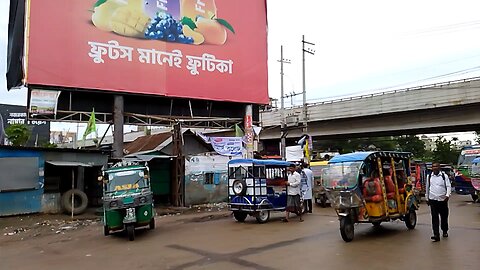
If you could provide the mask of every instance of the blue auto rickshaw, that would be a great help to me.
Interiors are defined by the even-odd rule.
[[[236,220],[240,222],[244,222],[248,215],[254,216],[258,223],[264,223],[269,220],[271,211],[285,211],[287,200],[287,188],[286,184],[287,178],[287,168],[291,163],[286,161],[272,160],[244,159],[235,159],[228,162],[228,204],[230,209],[233,213]]]

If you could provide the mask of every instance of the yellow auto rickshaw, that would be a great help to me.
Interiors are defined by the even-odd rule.
[[[414,229],[417,222],[416,210],[418,209],[418,203],[413,191],[410,175],[410,153],[379,151],[375,152],[358,152],[336,156],[328,162],[328,167],[323,170],[323,178],[329,199],[340,219],[340,232],[344,241],[349,242],[354,239],[354,223],[371,223],[375,226],[379,226],[383,222],[399,219],[405,222],[407,228]]]
[[[327,166],[328,168],[328,161],[312,161],[310,164],[310,169],[312,170],[314,179],[313,188],[313,196],[315,203],[323,207],[326,207],[329,202],[327,196],[326,191],[322,178],[322,172]]]

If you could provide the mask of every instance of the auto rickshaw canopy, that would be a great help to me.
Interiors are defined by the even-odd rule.
[[[411,153],[407,152],[382,151],[371,151],[369,152],[357,152],[340,155],[333,157],[330,161],[329,159],[329,164],[339,163],[346,162],[367,161],[372,160],[379,157],[396,158],[405,159],[409,159],[412,155]]]

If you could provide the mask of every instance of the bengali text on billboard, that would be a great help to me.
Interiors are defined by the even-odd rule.
[[[29,0],[28,52],[27,59],[27,84],[41,85],[159,95],[163,96],[263,104],[268,103],[266,2],[262,0],[80,0],[60,1],[56,0]]]

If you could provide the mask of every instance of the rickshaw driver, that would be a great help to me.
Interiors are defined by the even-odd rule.
[[[291,164],[288,168],[289,173],[288,174],[288,180],[285,184],[288,186],[287,191],[287,205],[285,209],[286,211],[286,217],[281,221],[288,222],[289,220],[289,213],[291,212],[296,213],[299,217],[301,222],[303,222],[301,205],[300,198],[300,194],[301,176],[296,170],[295,164]]]

